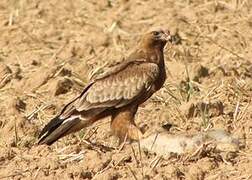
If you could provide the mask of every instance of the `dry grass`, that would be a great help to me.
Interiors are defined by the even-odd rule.
[[[251,179],[252,155],[251,129],[252,107],[251,103],[252,93],[252,34],[251,30],[252,22],[252,3],[248,0],[217,0],[174,1],[170,0],[130,1],[110,1],[102,0],[98,2],[90,0],[86,1],[65,1],[53,0],[49,2],[36,0],[2,0],[0,4],[0,31],[1,35],[0,50],[0,77],[0,179],[9,179],[73,178],[94,179],[177,179]],[[213,128],[223,128],[238,137],[244,142],[244,147],[240,149],[235,158],[228,158],[224,155],[210,151],[211,156],[197,156],[205,151],[201,146],[198,151],[187,157],[192,160],[182,161],[187,158],[175,156],[168,158],[160,157],[150,154],[139,149],[134,149],[125,143],[122,149],[115,148],[117,143],[109,131],[109,120],[105,119],[91,127],[76,134],[68,136],[51,147],[38,146],[34,145],[41,127],[61,109],[63,105],[76,96],[91,76],[105,69],[107,65],[121,60],[123,55],[127,54],[138,40],[140,34],[153,26],[165,26],[178,34],[181,39],[181,44],[169,45],[165,51],[168,78],[164,87],[143,106],[137,115],[137,124],[148,129],[158,128],[168,123],[172,124],[171,132],[185,131],[190,134],[196,131],[202,131]],[[65,94],[55,95],[57,84],[62,79],[68,79],[73,82],[72,87]],[[194,107],[194,115],[190,115],[190,107]],[[218,103],[223,104],[223,111],[219,108]]]

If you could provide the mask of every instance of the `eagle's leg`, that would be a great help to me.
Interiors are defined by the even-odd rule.
[[[118,109],[114,112],[112,116],[111,127],[113,134],[114,134],[119,138],[119,142],[120,144],[127,138],[131,140],[137,140],[141,139],[142,135],[142,134],[141,130],[137,127],[134,121],[134,117],[136,113],[138,107],[136,106],[129,106]]]

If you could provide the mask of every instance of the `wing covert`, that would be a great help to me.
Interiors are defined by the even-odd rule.
[[[114,107],[118,108],[128,104],[138,98],[144,93],[148,92],[154,84],[155,81],[158,77],[159,73],[159,69],[157,65],[153,63],[141,62],[137,62],[135,63],[131,63],[122,70],[97,80],[93,82],[92,86],[74,103],[74,105],[77,111],[87,111],[96,108],[109,108]]]

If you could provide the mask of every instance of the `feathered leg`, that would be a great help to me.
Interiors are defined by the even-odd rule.
[[[129,107],[130,106],[122,108],[121,108],[117,110],[116,111],[112,116],[111,127],[113,134],[115,134],[118,138],[119,136],[119,142],[122,143],[126,137],[131,140],[138,140],[142,137],[142,133],[141,131],[136,125],[134,121],[134,117],[138,107],[137,106],[133,106]]]

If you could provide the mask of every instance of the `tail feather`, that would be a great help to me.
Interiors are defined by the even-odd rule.
[[[50,145],[52,144],[59,139],[64,136],[67,135],[71,128],[80,122],[80,119],[77,117],[72,117],[65,119],[60,119],[58,115],[57,117],[54,118],[44,127],[39,136],[39,140],[38,144],[45,144]]]
[[[64,120],[65,119],[60,119],[59,116],[57,116],[54,118],[43,128],[38,137],[40,139],[46,132],[50,133],[55,130],[58,126],[60,126]]]

